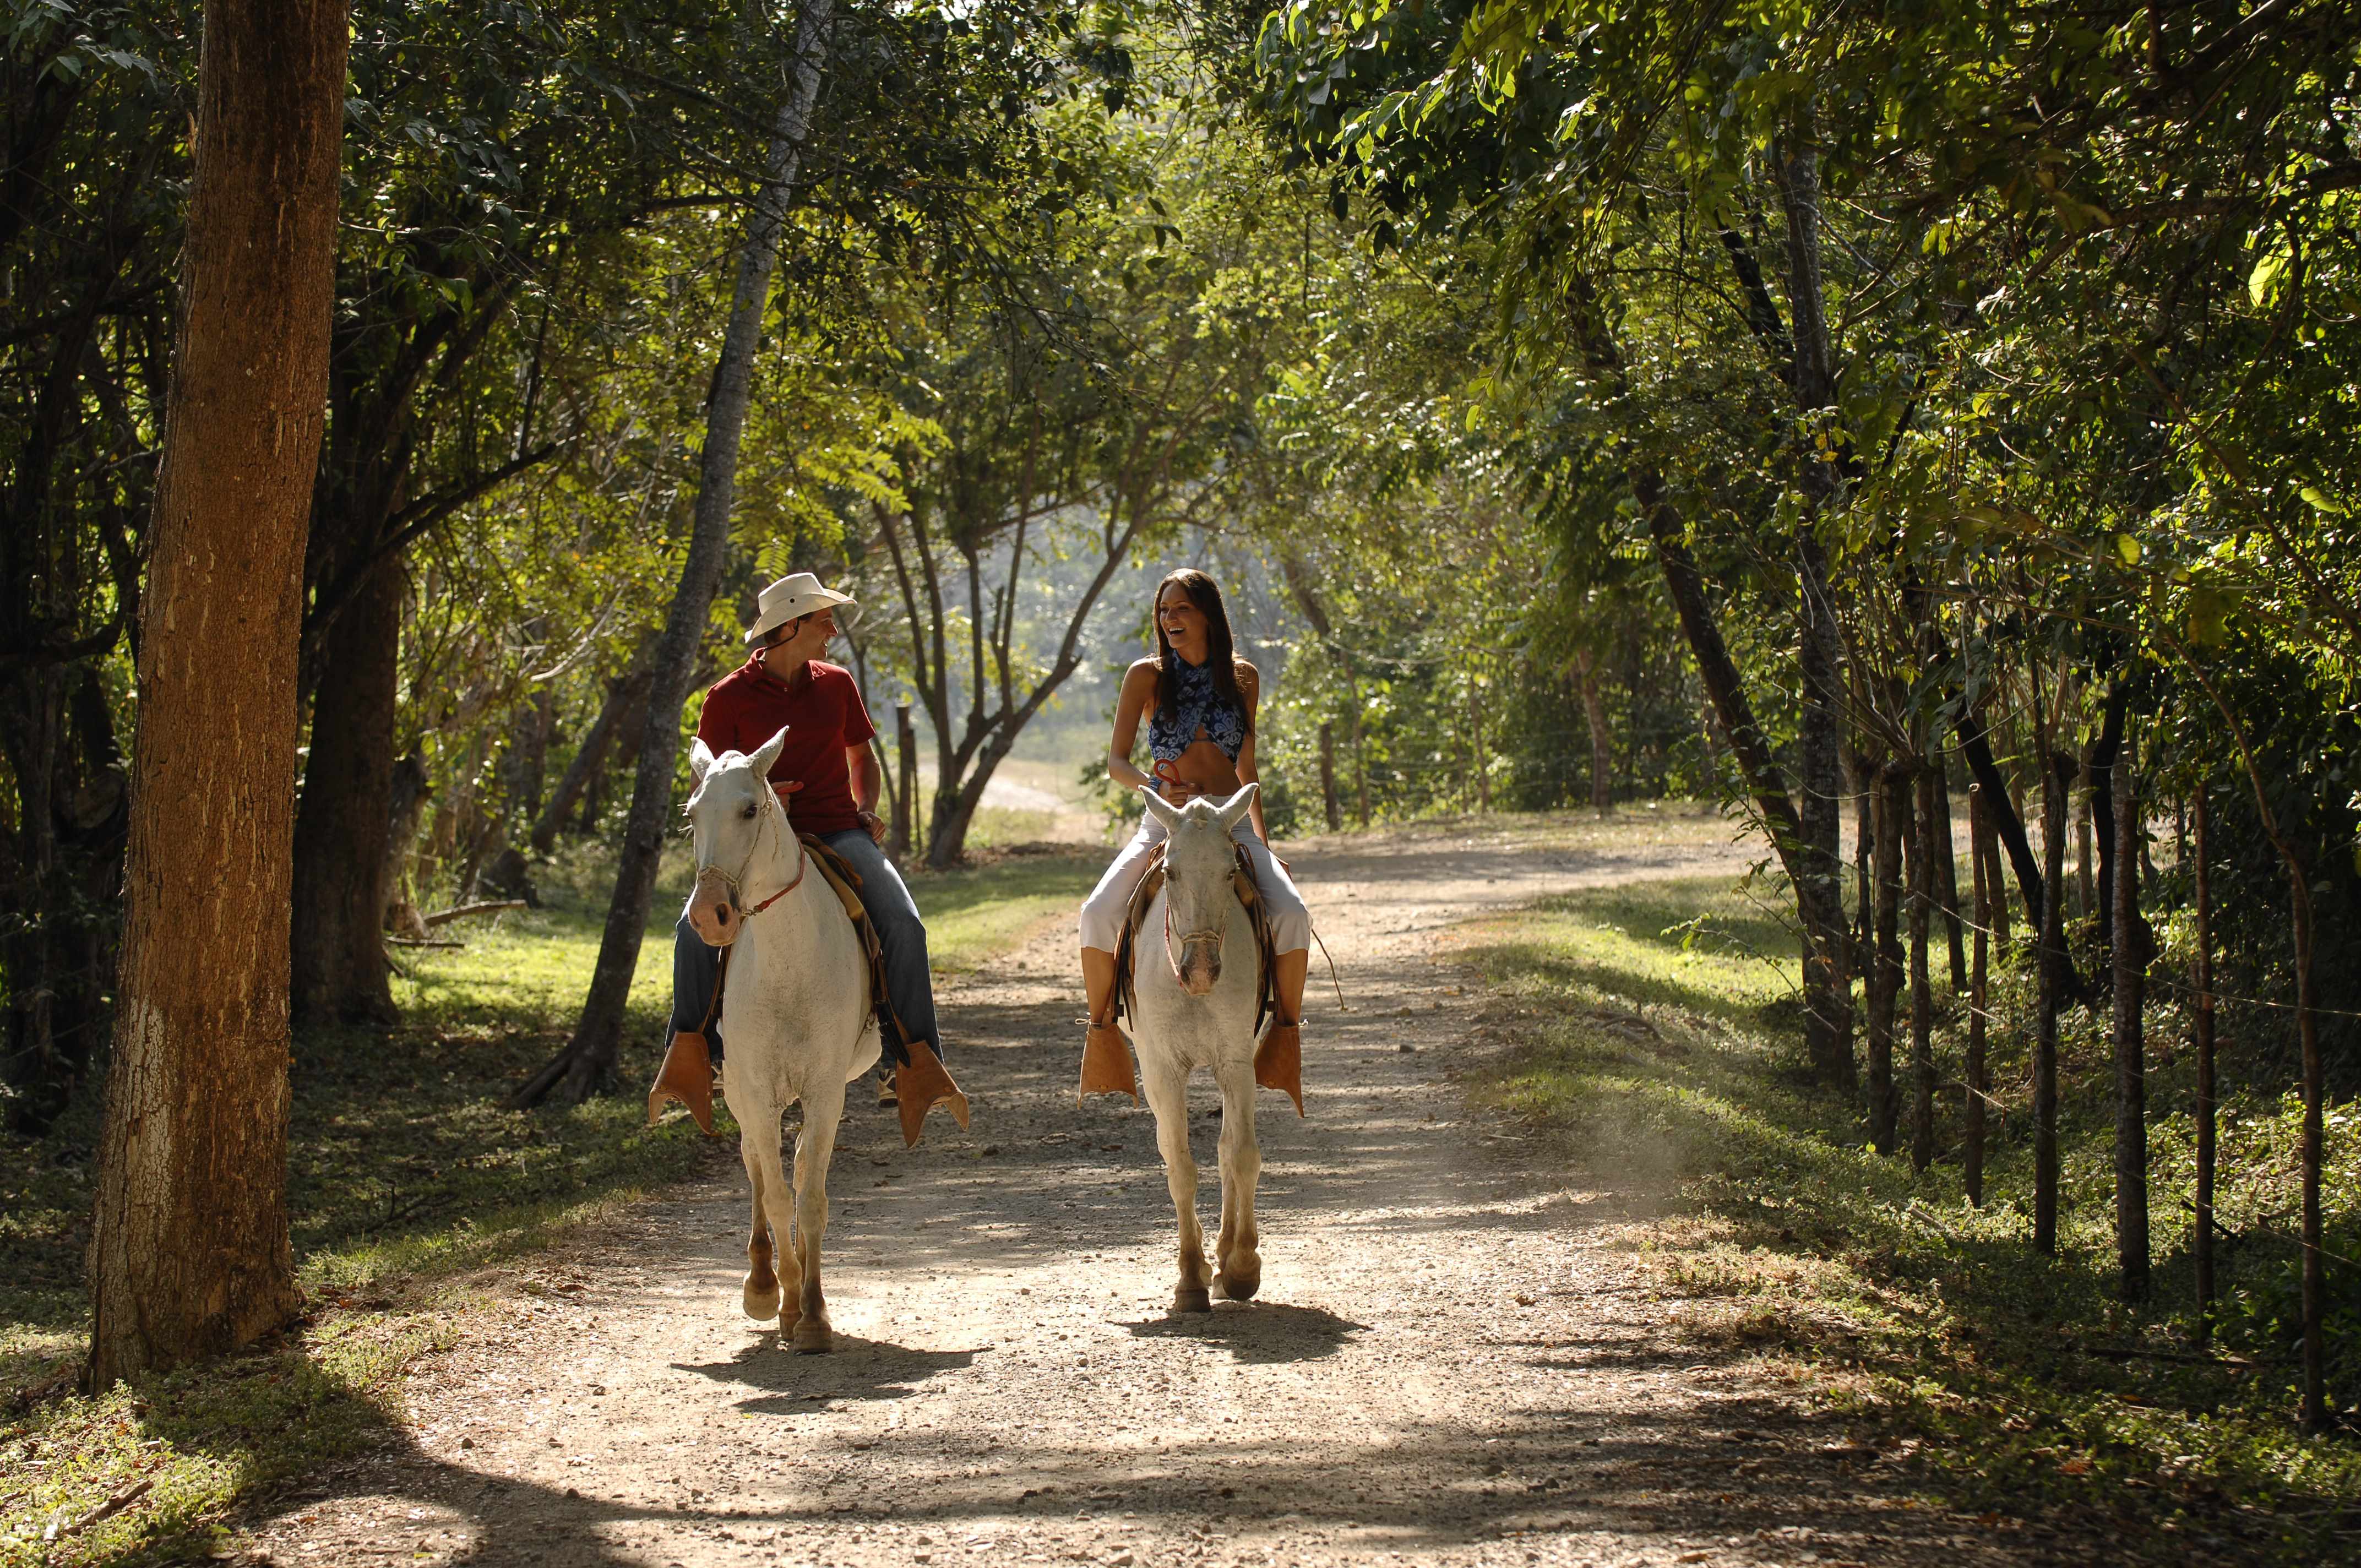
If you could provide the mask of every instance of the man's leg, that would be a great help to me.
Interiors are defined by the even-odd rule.
[[[664,1058],[649,1096],[649,1121],[653,1125],[664,1100],[675,1099],[687,1106],[702,1131],[712,1134],[711,1102],[722,1050],[719,1018],[709,1019],[722,954],[697,937],[684,916],[675,926],[675,991]]]
[[[674,961],[675,988],[668,1035],[698,1032],[710,1008],[722,950],[713,947],[696,935],[685,915],[676,923]],[[705,1028],[710,1059],[718,1063],[723,1055],[719,1018]]]
[[[914,1036],[924,1039],[939,1058],[943,1054],[932,988],[925,927],[914,902],[895,868],[864,828],[826,835],[822,841],[850,861],[862,879],[861,896],[879,936],[888,996],[904,1026]],[[891,1069],[881,1059],[882,1072]]]

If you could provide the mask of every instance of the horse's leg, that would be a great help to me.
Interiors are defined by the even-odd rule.
[[[741,1299],[745,1315],[760,1323],[778,1316],[782,1296],[780,1279],[774,1268],[774,1235],[785,1242],[785,1226],[773,1223],[774,1212],[785,1219],[786,1193],[779,1172],[779,1119],[775,1112],[766,1116],[749,1109],[741,1123],[741,1154],[752,1187],[752,1218],[746,1251],[750,1266],[742,1284]]]
[[[1261,1264],[1255,1214],[1255,1196],[1261,1163],[1254,1125],[1256,1084],[1250,1059],[1241,1058],[1215,1069],[1224,1102],[1219,1141],[1222,1218],[1215,1245],[1222,1292],[1232,1300],[1250,1299],[1259,1288]]]
[[[804,1128],[797,1144],[795,1195],[800,1286],[799,1318],[793,1327],[793,1346],[799,1353],[826,1353],[833,1350],[832,1327],[828,1317],[821,1285],[820,1260],[829,1212],[825,1182],[844,1104],[845,1084],[837,1082],[818,1084],[804,1095]]]
[[[1178,1217],[1180,1277],[1172,1306],[1179,1312],[1210,1312],[1209,1275],[1203,1253],[1203,1239],[1195,1206],[1198,1183],[1197,1168],[1190,1149],[1186,1094],[1188,1069],[1157,1053],[1142,1053],[1143,1089],[1157,1123],[1159,1147],[1165,1165],[1169,1190]]]

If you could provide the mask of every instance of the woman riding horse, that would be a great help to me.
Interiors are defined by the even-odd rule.
[[[1235,657],[1224,601],[1216,582],[1200,570],[1183,568],[1164,577],[1154,600],[1158,653],[1132,664],[1121,688],[1107,761],[1109,777],[1125,786],[1151,788],[1176,806],[1200,795],[1228,798],[1255,780],[1254,720],[1259,696],[1258,674],[1252,664]],[[1090,1018],[1082,1071],[1082,1091],[1136,1093],[1129,1051],[1113,1019],[1118,937],[1152,849],[1168,836],[1164,825],[1150,812],[1082,907],[1082,957]],[[1234,832],[1251,856],[1276,942],[1275,1018],[1257,1054],[1257,1080],[1271,1088],[1300,1084],[1300,1014],[1307,969],[1310,921],[1301,894],[1268,848],[1259,792]],[[1154,776],[1142,773],[1129,760],[1142,714],[1148,716]]]

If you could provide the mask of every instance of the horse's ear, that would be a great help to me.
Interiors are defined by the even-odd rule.
[[[782,751],[788,730],[787,727],[784,727],[751,756],[748,763],[757,778],[766,778],[776,762]]]
[[[1164,800],[1152,784],[1136,786],[1143,795],[1149,812],[1164,825],[1169,832],[1178,828],[1183,819],[1179,809]]]
[[[1258,792],[1258,782],[1247,783],[1219,809],[1220,821],[1225,832],[1234,830],[1239,820],[1246,816]]]
[[[715,762],[715,756],[701,737],[693,737],[689,758],[689,764],[693,780],[699,787]]]

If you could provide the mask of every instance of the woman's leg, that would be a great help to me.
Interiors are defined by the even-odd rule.
[[[1160,825],[1150,817],[1112,862],[1081,911],[1082,960],[1089,1019],[1078,1095],[1097,1092],[1137,1093],[1128,1052],[1113,1017],[1117,979],[1115,949],[1119,944],[1123,925],[1152,846],[1163,838]]]
[[[1268,848],[1247,829],[1237,834],[1254,863],[1258,892],[1264,902],[1276,949],[1273,978],[1275,1016],[1257,1048],[1255,1066],[1257,1083],[1288,1092],[1302,1114],[1300,1019],[1308,966],[1310,916],[1300,892]]]

